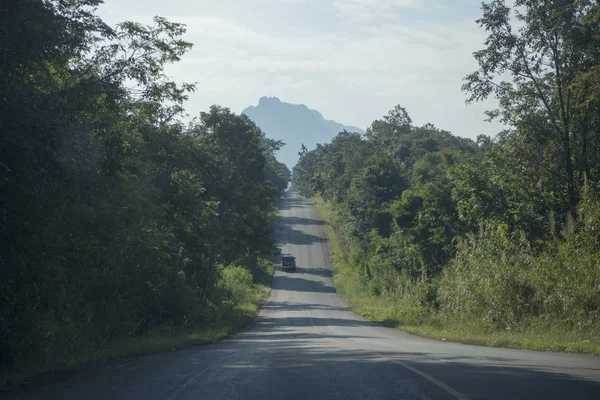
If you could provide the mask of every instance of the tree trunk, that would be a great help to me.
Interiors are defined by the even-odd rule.
[[[590,172],[588,156],[588,124],[585,124],[584,128],[582,131],[582,139],[581,160],[580,175],[579,179],[582,184],[590,178]]]
[[[568,126],[565,126],[563,140],[563,148],[564,152],[565,162],[567,177],[567,187],[569,199],[570,211],[575,211],[577,204],[577,199],[575,194],[574,177],[573,165],[571,155],[570,136]]]

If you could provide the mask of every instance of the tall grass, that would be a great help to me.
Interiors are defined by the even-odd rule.
[[[344,230],[344,222],[329,205],[315,197],[315,207],[325,222],[334,264],[334,283],[336,290],[354,312],[375,321],[429,337],[483,345],[544,350],[600,353],[600,295],[599,202],[585,196],[577,218],[549,242],[537,245],[535,250],[521,233],[508,233],[503,226],[488,226],[458,242],[455,257],[446,265],[439,277],[415,277],[390,260],[391,254],[409,256],[399,259],[411,263],[410,251],[396,247],[402,246],[401,240],[393,239],[369,238],[370,245],[378,248],[378,252],[362,249],[347,240]],[[391,252],[382,251],[387,246],[393,248]]]
[[[445,270],[440,283],[439,296],[442,314],[454,318],[480,318],[488,324],[501,328],[514,326],[541,325],[560,325],[566,331],[586,329],[600,330],[600,218],[600,204],[592,191],[585,190],[576,220],[568,219],[560,235],[555,232],[552,239],[542,245],[539,250],[533,251],[525,236],[517,234],[507,234],[502,228],[484,227],[477,235],[473,235],[459,244],[456,256]]]

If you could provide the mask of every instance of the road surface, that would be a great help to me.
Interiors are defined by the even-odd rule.
[[[600,399],[600,357],[496,349],[441,342],[420,338],[392,329],[378,326],[353,314],[336,294],[331,281],[329,254],[323,225],[309,201],[290,194],[281,202],[280,221],[274,232],[284,252],[297,256],[297,273],[276,272],[272,292],[255,323],[231,339],[210,345],[110,362],[103,366],[89,368],[64,381],[8,394],[9,398],[28,399],[257,399],[460,399]]]

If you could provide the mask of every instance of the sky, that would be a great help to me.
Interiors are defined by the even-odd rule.
[[[167,72],[176,82],[197,82],[197,90],[186,104],[186,110],[192,117],[216,104],[227,107],[237,113],[256,103],[261,96],[276,96],[286,102],[306,105],[321,112],[325,118],[364,128],[399,104],[406,108],[416,125],[431,123],[456,135],[473,138],[480,134],[493,136],[503,128],[499,124],[485,122],[484,110],[496,108],[495,101],[470,105],[465,104],[466,94],[461,91],[462,78],[478,68],[471,54],[483,47],[486,34],[474,21],[480,17],[480,0],[148,0],[107,0],[98,10],[103,19],[110,24],[128,20],[149,23],[155,14],[188,25],[184,39],[195,45],[177,65],[168,68]]]

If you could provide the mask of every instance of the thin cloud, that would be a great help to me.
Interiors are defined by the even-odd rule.
[[[404,9],[425,10],[425,0],[333,0],[333,7],[340,15],[351,19],[364,22],[387,17]]]
[[[307,0],[306,3],[283,5],[271,14],[263,14],[260,22],[246,16],[243,8],[234,16],[225,5],[223,9],[216,3],[210,3],[212,8],[196,7],[196,11],[163,6],[161,1],[145,15],[131,15],[126,19],[147,20],[149,15],[157,14],[187,25],[186,39],[194,44],[194,48],[176,65],[169,67],[168,72],[177,81],[198,82],[198,91],[191,96],[186,108],[193,115],[213,104],[222,104],[239,112],[263,95],[278,96],[285,101],[306,104],[321,111],[326,117],[364,128],[399,103],[407,107],[417,124],[432,122],[459,135],[474,137],[481,133],[494,134],[499,128],[482,122],[484,109],[493,108],[495,104],[464,106],[465,95],[460,90],[461,78],[477,68],[472,53],[482,47],[486,34],[470,19],[443,18],[440,14],[433,17],[428,13],[436,8],[437,0],[420,1],[398,0],[336,0],[326,3]],[[368,23],[345,23],[354,17],[339,10],[342,4],[354,9],[357,14],[368,13]],[[111,12],[120,12],[119,2],[112,2]],[[287,29],[293,24],[304,24],[301,29]],[[294,18],[301,12],[311,21]],[[252,7],[249,2],[238,7]],[[392,18],[395,12],[402,18]]]

